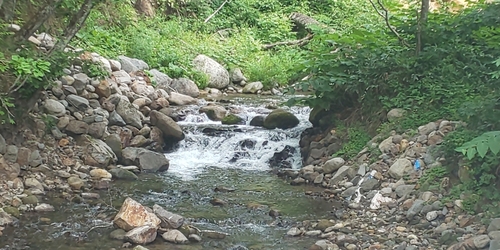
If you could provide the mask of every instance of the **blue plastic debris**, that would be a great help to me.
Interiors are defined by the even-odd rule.
[[[416,159],[414,165],[414,167],[415,171],[419,171],[421,168],[419,159]]]

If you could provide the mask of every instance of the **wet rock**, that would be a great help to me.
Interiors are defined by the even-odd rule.
[[[0,210],[0,226],[4,226],[12,224],[14,222],[14,218],[10,215],[4,211]]]
[[[250,125],[253,126],[263,127],[264,126],[264,122],[265,118],[264,116],[256,116],[250,121]]]
[[[268,160],[268,162],[271,167],[282,168],[291,168],[291,162],[288,160],[292,157],[296,150],[294,147],[286,145],[282,151],[274,153],[272,157]]]
[[[126,198],[121,208],[115,217],[113,223],[119,228],[123,229],[127,231],[137,227],[148,226],[155,228],[155,235],[156,233],[156,229],[160,225],[161,221],[154,213],[149,212],[146,208],[136,201],[130,198]]]
[[[113,230],[110,234],[110,238],[113,239],[123,241],[125,239],[126,231],[122,229],[115,229],[117,230]]]
[[[294,237],[299,236],[303,233],[302,232],[299,228],[295,227],[291,227],[293,228],[289,229],[287,233],[286,234],[286,235]]]
[[[214,60],[207,56],[200,54],[192,61],[196,69],[208,75],[209,77],[208,87],[213,88],[222,89],[228,86],[230,81],[229,77],[229,73],[224,67]]]
[[[140,226],[132,229],[125,234],[124,239],[133,243],[138,244],[147,244],[152,242],[156,239],[157,233],[157,228],[154,226],[146,225],[144,226]]]
[[[188,237],[189,241],[194,242],[201,242],[202,240],[201,236],[200,236],[196,234],[190,234]]]
[[[156,111],[151,111],[150,115],[151,123],[154,126],[158,127],[161,131],[166,141],[167,140],[172,140],[176,142],[182,140],[186,137],[185,136],[181,128],[180,127],[173,119],[166,115],[160,112]]]
[[[189,240],[179,231],[174,229],[172,229],[162,234],[162,237],[165,241],[173,243],[180,244],[188,243]]]
[[[34,195],[29,195],[25,197],[22,197],[21,199],[23,203],[23,204],[30,205],[37,205],[38,203],[38,198]]]
[[[298,125],[299,121],[297,117],[291,113],[282,109],[277,109],[273,111],[265,118],[264,123],[264,127],[268,129],[276,129],[274,128],[287,129],[292,128]]]
[[[217,121],[221,121],[225,116],[227,112],[227,111],[224,107],[217,105],[206,105],[208,106],[201,107],[199,110],[200,113],[205,113],[210,120]]]
[[[180,228],[183,224],[185,219],[183,217],[179,215],[168,211],[162,207],[156,204],[152,207],[154,212],[161,221],[161,227],[164,228],[171,228],[176,229]]]
[[[55,211],[55,209],[52,205],[44,203],[42,203],[40,204],[35,207],[35,211],[40,212],[51,212]]]
[[[125,169],[119,168],[115,168],[110,170],[109,171],[113,178],[123,180],[137,180],[138,178],[139,177],[132,172]]]
[[[164,171],[168,169],[169,165],[169,161],[165,157],[165,155],[142,148],[128,147],[122,150],[122,160],[125,165],[134,165],[139,167],[143,171],[151,172]]]
[[[6,206],[8,207],[3,207],[3,210],[10,215],[15,217],[18,218],[19,218],[21,214],[20,213],[19,209],[16,208],[11,206]]]
[[[226,116],[221,120],[222,125],[223,124],[229,125],[244,124],[244,119],[238,116],[233,114],[230,114]]]
[[[222,232],[215,231],[211,230],[201,230],[202,236],[212,239],[223,239],[227,236],[229,236],[229,234]]]

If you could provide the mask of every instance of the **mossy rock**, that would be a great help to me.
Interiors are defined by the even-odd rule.
[[[17,218],[20,218],[20,212],[17,208],[10,206],[3,208],[4,212],[6,212],[8,214]]]
[[[244,119],[238,116],[233,114],[230,114],[226,116],[221,120],[222,124],[231,125],[239,124],[243,124],[244,123]]]
[[[293,114],[285,110],[281,109],[277,109],[273,111],[264,119],[264,127],[268,129],[273,129],[278,128],[283,129],[287,129],[295,127],[299,124],[299,121],[297,117]]]
[[[127,180],[131,180],[131,181],[139,179],[137,178],[139,177],[132,172],[125,169],[117,168],[115,168],[108,171],[112,174],[112,177],[116,179]]]

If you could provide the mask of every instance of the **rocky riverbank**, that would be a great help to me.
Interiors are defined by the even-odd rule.
[[[246,119],[216,103],[220,98],[231,93],[280,94],[279,90],[262,91],[262,83],[247,83],[241,71],[237,70],[230,74],[225,68],[210,58],[200,55],[193,60],[194,65],[209,76],[209,88],[200,91],[194,82],[186,78],[173,79],[156,69],[152,69],[142,60],[122,56],[115,60],[107,59],[97,54],[75,51],[81,55],[73,59],[72,66],[64,70],[65,75],[55,81],[52,87],[44,91],[24,124],[18,124],[19,129],[12,131],[3,131],[0,137],[0,236],[5,227],[12,225],[25,213],[57,212],[46,196],[49,192],[69,201],[78,202],[99,199],[98,190],[107,190],[115,179],[134,181],[139,173],[167,171],[169,167],[169,161],[163,154],[164,150],[173,147],[186,136],[177,122],[185,118],[190,106],[205,106],[198,110],[213,120],[231,124],[246,123]],[[297,125],[297,118],[286,110],[278,109],[267,117],[260,117],[251,124],[271,128],[289,128]],[[48,49],[55,43],[47,33],[29,39],[43,49]],[[96,65],[109,77],[89,77],[83,68],[89,64]]]
[[[290,185],[316,185],[325,188],[324,192],[309,194],[338,202],[339,206],[332,209],[332,219],[303,221],[288,231],[287,235],[291,237],[310,237],[318,239],[317,243],[309,249],[446,249],[450,250],[467,249],[500,249],[500,218],[485,223],[483,214],[471,215],[464,213],[463,200],[442,200],[450,187],[450,180],[447,176],[437,183],[433,180],[421,180],[423,172],[440,168],[445,159],[441,157],[437,146],[443,142],[443,138],[461,124],[460,122],[441,120],[423,125],[412,131],[402,134],[398,134],[392,131],[390,135],[379,134],[371,140],[364,149],[351,159],[344,159],[340,157],[326,157],[340,148],[339,139],[334,130],[319,134],[315,134],[310,131],[304,131],[301,141],[303,159],[308,164],[299,170],[280,169],[279,174],[290,180]],[[389,115],[404,115],[400,110],[392,110]],[[435,188],[428,192],[430,186]]]

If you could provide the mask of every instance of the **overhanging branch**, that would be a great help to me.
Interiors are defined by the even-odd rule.
[[[380,0],[377,0],[377,3],[376,5],[373,0],[369,0],[371,4],[375,10],[384,20],[386,24],[386,25],[389,29],[398,39],[404,46],[409,47],[411,47],[409,45],[399,34],[390,23],[389,18],[389,13],[387,9]],[[383,10],[381,12],[379,9],[379,8]],[[378,4],[379,7],[377,7],[377,4]]]

